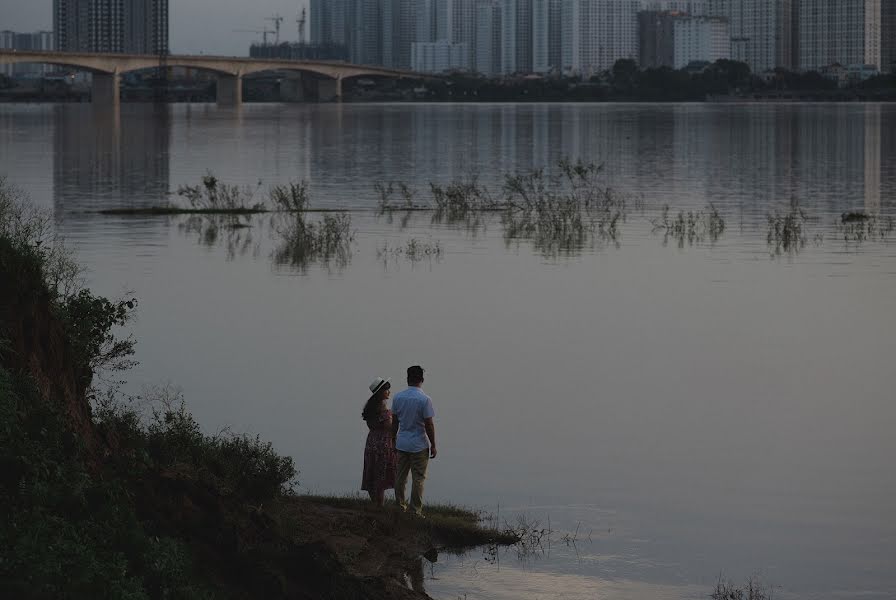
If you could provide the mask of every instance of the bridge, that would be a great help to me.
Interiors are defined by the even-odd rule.
[[[217,78],[217,103],[222,106],[236,106],[242,104],[242,77],[266,71],[290,71],[297,74],[295,78],[286,82],[287,91],[295,101],[303,97],[302,73],[311,74],[317,79],[317,90],[319,99],[341,100],[343,81],[357,76],[420,79],[430,77],[415,72],[352,64],[339,61],[317,61],[210,56],[166,55],[131,55],[127,54],[0,50],[0,64],[30,63],[47,64],[90,72],[93,80],[92,100],[95,105],[115,107],[120,103],[119,84],[121,75],[128,72],[161,67],[182,67],[213,72]]]

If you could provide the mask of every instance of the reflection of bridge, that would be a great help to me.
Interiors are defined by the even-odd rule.
[[[339,99],[342,95],[342,83],[345,79],[362,76],[377,76],[395,78],[421,78],[425,76],[414,72],[351,64],[335,61],[316,61],[205,56],[149,55],[134,55],[103,53],[82,53],[0,50],[0,64],[25,63],[39,63],[70,67],[92,73],[93,79],[92,99],[99,105],[116,106],[119,102],[119,76],[126,72],[160,67],[183,67],[209,71],[217,75],[217,100],[220,105],[230,106],[239,105],[242,101],[242,77],[264,71],[281,70],[297,72],[297,78],[291,82],[293,95],[300,97],[303,89],[299,73],[313,74],[317,79],[317,92],[320,99]]]

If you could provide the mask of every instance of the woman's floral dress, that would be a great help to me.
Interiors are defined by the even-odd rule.
[[[388,408],[366,422],[370,430],[368,434],[364,454],[364,465],[361,490],[377,493],[383,490],[394,488],[396,471],[397,457],[392,438],[392,412]]]

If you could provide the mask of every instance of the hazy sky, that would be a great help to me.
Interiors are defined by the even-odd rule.
[[[197,53],[235,55],[247,55],[250,42],[261,39],[261,34],[233,32],[234,29],[273,29],[273,23],[264,19],[278,13],[285,18],[281,26],[281,40],[295,41],[297,37],[296,21],[300,6],[307,6],[307,0],[169,0],[170,22],[170,46],[173,53]],[[26,31],[47,30],[52,29],[51,0],[0,0],[0,30]]]

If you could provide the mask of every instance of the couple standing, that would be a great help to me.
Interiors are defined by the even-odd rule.
[[[364,467],[362,481],[362,489],[368,492],[372,501],[379,506],[383,506],[385,489],[394,488],[396,501],[403,511],[408,509],[405,492],[408,475],[412,476],[411,509],[416,516],[422,516],[424,483],[429,460],[436,457],[435,431],[433,422],[434,412],[432,399],[422,391],[425,371],[419,365],[407,368],[407,389],[394,396],[391,410],[385,405],[391,394],[391,385],[388,379],[377,378],[370,386],[371,395],[361,414],[369,429],[364,455]]]

